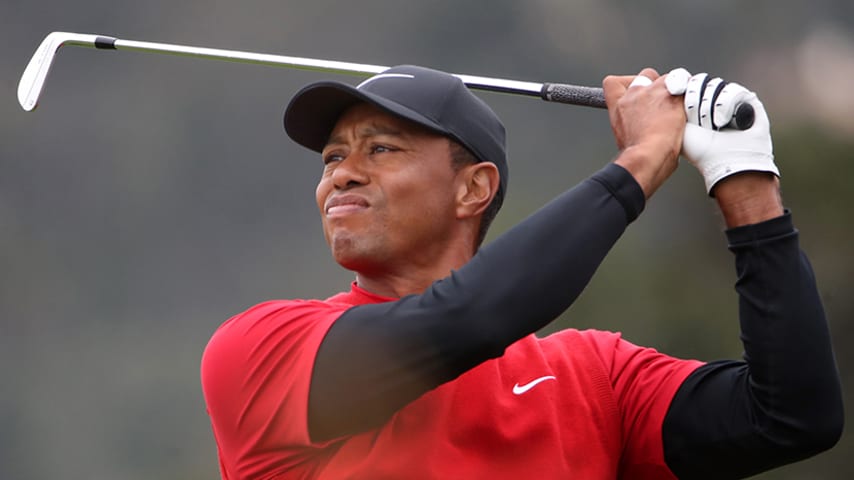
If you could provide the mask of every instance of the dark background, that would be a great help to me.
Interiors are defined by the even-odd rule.
[[[25,480],[51,478],[200,479],[218,476],[216,453],[199,385],[199,359],[210,334],[230,315],[268,298],[324,297],[348,287],[352,275],[333,264],[322,238],[312,191],[321,169],[318,156],[293,145],[281,130],[281,115],[288,98],[302,85],[331,75],[130,52],[106,52],[70,47],[61,50],[37,111],[26,114],[16,103],[17,80],[40,41],[53,30],[112,35],[124,38],[388,65],[410,62],[458,73],[597,86],[608,73],[635,73],[647,65],[665,72],[678,66],[723,76],[757,90],[769,112],[786,203],[792,210],[820,282],[851,413],[854,369],[851,287],[854,118],[854,4],[847,0],[737,2],[589,0],[363,2],[298,1],[1,1],[0,11],[0,375],[0,478]],[[700,176],[685,162],[620,242],[578,302],[549,328],[588,327],[622,331],[628,339],[675,355],[706,360],[740,357],[733,285],[734,269],[714,203],[705,196]],[[608,162],[616,154],[605,111],[551,104],[517,96],[482,93],[508,126],[511,173],[509,196],[490,239]],[[766,474],[763,479],[846,479],[854,477],[853,440],[848,428],[838,447],[813,459]]]

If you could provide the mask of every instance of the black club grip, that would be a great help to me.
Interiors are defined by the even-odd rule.
[[[601,88],[589,87],[555,83],[544,83],[541,92],[541,96],[543,100],[554,102],[598,108],[607,108],[606,105],[603,91]]]
[[[599,88],[556,83],[544,83],[541,92],[541,98],[546,101],[598,108],[607,108],[604,96],[603,90]],[[755,113],[753,107],[747,103],[743,103],[737,107],[732,122],[729,124],[734,128],[741,130],[749,129],[753,125],[755,118]]]

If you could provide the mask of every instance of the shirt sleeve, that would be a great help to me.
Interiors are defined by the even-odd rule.
[[[300,462],[300,452],[311,446],[306,421],[310,378],[318,346],[330,326],[347,306],[314,301],[279,301],[260,304],[228,320],[213,335],[204,352],[201,364],[201,379],[203,392],[220,454],[220,463],[224,479],[234,475],[238,478],[254,478]]]
[[[604,332],[589,330],[582,333],[602,362],[603,366],[608,374],[621,417],[623,451],[620,463],[620,477],[634,479],[665,479],[676,478],[665,463],[662,439],[662,425],[672,399],[686,377],[704,363],[698,361],[678,359],[661,353],[652,348],[640,347],[623,339],[619,333]]]
[[[830,339],[830,334],[811,267],[798,242],[798,233],[788,212],[783,216],[760,223],[731,229],[727,233],[730,248],[735,255],[737,278],[735,286],[739,296],[739,317],[744,353],[743,361],[717,361],[701,367],[684,382],[675,397],[663,427],[664,446],[668,464],[681,478],[700,479],[742,478],[814,455],[833,446],[841,435],[843,420],[841,387]]]

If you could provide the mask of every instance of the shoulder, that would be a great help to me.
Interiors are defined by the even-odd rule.
[[[605,370],[613,383],[623,381],[634,378],[638,375],[660,375],[666,377],[674,376],[682,377],[700,365],[699,361],[678,359],[662,353],[654,348],[637,345],[623,338],[622,333],[600,330],[578,330],[568,329],[552,335],[546,339],[554,339],[564,345],[571,343],[580,349],[579,355],[592,355]]]
[[[310,300],[294,299],[292,300],[270,300],[255,305],[233,316],[224,322],[214,333],[212,340],[231,337],[254,338],[267,335],[283,329],[291,331],[314,327],[332,321],[343,313],[350,306],[342,303],[319,300]]]
[[[317,350],[330,326],[347,309],[348,305],[316,300],[273,300],[258,304],[228,319],[214,332],[203,352],[201,362],[201,372],[203,388],[209,400],[217,397],[217,391],[225,398],[231,398],[235,389],[247,383],[252,376],[267,377],[272,372],[284,369],[290,372],[309,371]]]
[[[277,351],[283,354],[306,350],[310,351],[316,348],[331,325],[350,306],[345,304],[318,300],[272,300],[255,305],[225,321],[212,335],[203,353],[202,364],[203,370],[216,365],[221,368],[234,363],[240,364],[254,358],[263,357],[265,351]]]
[[[300,299],[290,299],[286,300],[271,300],[259,303],[233,316],[223,323],[220,329],[229,328],[248,328],[267,323],[279,324],[289,322],[297,322],[301,320],[308,320],[334,312],[340,313],[350,307],[346,304],[330,300]]]
[[[563,350],[571,346],[574,353],[586,357],[591,355],[598,359],[607,370],[613,362],[614,357],[623,342],[621,333],[601,330],[586,330],[564,329],[540,340],[545,345],[553,345]]]

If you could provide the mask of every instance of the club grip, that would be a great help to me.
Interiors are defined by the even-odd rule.
[[[546,101],[598,108],[607,108],[605,101],[603,90],[599,88],[556,83],[544,83],[541,92],[541,98]]]
[[[541,92],[541,98],[546,101],[598,108],[607,108],[603,90],[599,88],[556,83],[544,83]],[[755,118],[755,112],[753,108],[750,104],[744,103],[737,107],[733,119],[728,126],[740,130],[747,130],[753,125]]]

